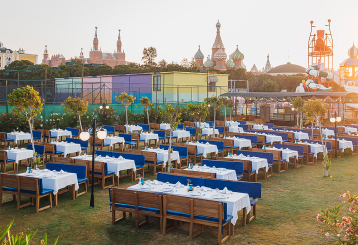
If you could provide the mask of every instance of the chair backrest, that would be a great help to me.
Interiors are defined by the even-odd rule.
[[[0,140],[5,141],[7,138],[7,133],[0,132]]]
[[[229,190],[233,191],[234,192],[246,193],[250,196],[248,197],[257,198],[261,198],[261,183],[253,182],[235,181],[221,180],[213,179],[210,179],[206,180],[206,187],[209,187],[215,189],[215,188],[224,189],[225,187]]]
[[[117,158],[121,156],[126,159],[134,160],[137,168],[144,166],[145,162],[145,156],[143,155],[132,154],[116,152],[113,152],[112,155],[112,157],[116,157]]]
[[[43,143],[38,143],[36,144],[44,145],[45,147],[45,152],[48,152],[54,154],[55,152],[55,144],[48,143],[42,142]]]
[[[128,133],[132,136],[132,140],[137,140],[138,142],[140,138],[140,134],[138,133]]]
[[[34,144],[35,150],[36,153],[42,155],[46,154],[45,153],[45,147],[44,145]],[[32,150],[33,150],[32,148],[32,144],[27,144],[27,149]]]
[[[123,137],[125,141],[130,142],[132,141],[132,135],[130,134],[120,134],[117,136],[122,137]]]
[[[115,129],[115,127],[113,126],[104,125],[103,128],[108,132],[106,133],[110,134],[114,133]]]
[[[182,184],[187,185],[189,179],[191,181],[190,184],[192,184],[194,186],[205,186],[205,179],[200,178],[190,177],[185,176],[175,175],[164,173],[158,172],[157,175],[157,179],[158,181],[167,182],[174,184],[178,182],[179,182]]]
[[[268,128],[273,128],[273,123],[264,123],[264,125],[268,126]]]
[[[157,153],[155,152],[146,151],[142,151],[142,155],[146,156],[145,157],[145,162],[151,162],[156,163],[157,161]]]
[[[202,162],[202,165],[205,165],[204,164],[209,167],[223,168],[234,170],[235,170],[236,173],[241,174],[244,172],[244,163],[242,162],[225,161],[215,160],[208,160],[204,159]]]
[[[184,123],[184,128],[195,128],[195,123],[194,122],[186,121]]]
[[[179,124],[178,124],[177,128],[180,129],[184,129],[184,125],[185,124],[181,123]]]
[[[95,150],[95,154],[105,157],[107,156],[112,157],[112,153],[113,152],[109,151]]]
[[[66,140],[66,142],[71,143],[80,144],[82,148],[88,148],[88,146],[89,140],[83,141],[80,139],[76,139],[67,137]]]
[[[36,138],[41,138],[42,136],[42,132],[40,131],[35,130],[31,131],[33,132],[33,137]],[[45,130],[44,132],[48,131],[49,130]],[[30,131],[29,132],[30,134]]]
[[[136,191],[137,205],[143,207],[147,207],[151,208],[160,209],[160,213],[162,213],[162,196],[161,194],[148,192],[142,191]]]
[[[197,146],[195,145],[187,144],[177,143],[173,143],[173,146],[179,146],[186,147],[188,150],[188,154],[190,153],[194,154],[195,157],[197,153]]]
[[[221,126],[218,126],[214,129],[218,129],[219,134],[223,134],[225,130],[225,129],[224,125]],[[224,124],[224,122],[222,122],[223,124]]]
[[[190,135],[196,135],[197,131],[197,129],[192,127],[187,127],[189,128],[185,128],[187,129],[185,130],[190,132]]]
[[[198,142],[207,144],[205,143],[208,143],[214,145],[216,145],[218,149],[219,153],[220,152],[224,150],[224,142],[218,141],[204,140],[199,140]]]
[[[147,124],[138,124],[136,125],[142,127],[143,131],[147,132],[151,129],[149,129],[149,125]]]
[[[163,130],[157,130],[153,131],[154,134],[158,134],[158,137],[163,137],[164,138],[165,137],[165,133],[167,133]]]
[[[149,124],[150,130],[159,130],[160,129],[160,125],[156,123],[151,123]]]
[[[88,166],[89,162],[86,160],[78,159],[74,159],[74,160],[73,164],[78,165],[84,166]]]
[[[72,164],[74,161],[72,158],[60,157],[56,156],[53,158],[53,162],[56,163]]]
[[[129,149],[128,152],[130,154],[135,154],[142,155],[142,151],[141,150]]]
[[[3,187],[7,187],[16,189],[18,188],[17,177],[16,175],[1,173],[0,174],[0,188]],[[1,199],[0,201],[2,201]]]
[[[110,188],[110,202],[124,204],[131,205],[135,205],[135,195],[136,191],[126,189],[118,188]]]
[[[107,172],[106,163],[97,161],[95,161],[94,164],[94,169],[92,169],[92,164],[88,164],[87,166],[88,166],[90,172],[94,172],[98,174],[105,175]]]
[[[71,132],[72,134],[72,136],[79,136],[79,131],[81,131],[77,128],[71,128],[67,127],[66,130]]]
[[[215,173],[203,172],[197,171],[193,171],[181,169],[176,169],[172,168],[170,172],[172,174],[183,176],[190,176],[198,178],[215,178]]]
[[[217,121],[215,122],[217,127],[216,128],[221,126],[222,127],[226,126],[225,125],[225,122],[223,121]]]
[[[304,149],[304,147],[303,146],[292,143],[278,144],[274,143],[273,146],[280,149],[281,148],[285,149],[287,148],[298,152],[299,155],[303,155]]]
[[[18,188],[22,191],[31,191],[37,193],[35,194],[39,194],[41,192],[40,187],[40,182],[38,178],[28,177],[22,176],[18,176]]]
[[[123,132],[124,134],[126,131],[125,126],[123,125],[114,125],[115,129],[115,131],[119,132],[119,133]]]
[[[235,122],[238,122],[240,124],[240,128],[242,125],[246,125],[246,121],[242,121],[238,120]]]
[[[265,152],[270,153],[274,154],[273,155],[273,159],[277,159],[277,160],[281,161],[282,156],[281,158],[281,156],[282,152],[277,150],[267,150],[266,148]]]
[[[209,124],[210,127],[213,127],[214,123],[214,121],[204,121]]]
[[[75,173],[77,174],[77,178],[86,178],[87,176],[87,166],[77,165],[68,164],[54,163],[47,163],[46,165],[46,169],[48,169],[52,171],[54,170],[59,171],[63,170],[63,171],[71,173]]]

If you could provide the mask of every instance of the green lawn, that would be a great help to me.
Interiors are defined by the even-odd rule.
[[[265,181],[261,172],[258,179],[262,184],[262,196],[258,204],[258,217],[244,228],[241,224],[241,212],[235,228],[235,234],[224,244],[327,244],[327,241],[319,231],[318,224],[315,217],[321,208],[327,208],[340,201],[339,195],[346,191],[357,192],[358,160],[358,155],[351,156],[346,153],[345,157],[333,159],[330,172],[331,178],[322,178],[322,166],[321,161],[295,169],[290,165],[289,170],[281,174],[276,173]],[[150,224],[144,226],[138,230],[135,229],[134,220],[130,218],[112,227],[111,222],[111,214],[109,208],[108,189],[103,192],[98,184],[95,188],[95,208],[89,209],[90,193],[79,197],[75,200],[71,200],[71,193],[67,192],[59,196],[59,206],[35,214],[35,207],[31,206],[16,210],[16,204],[7,204],[0,207],[0,226],[3,228],[14,219],[13,233],[33,231],[39,229],[34,241],[38,243],[46,232],[51,243],[59,236],[59,244],[193,244],[215,244],[217,240],[217,229],[204,227],[204,233],[189,242],[188,237],[188,230],[189,226],[185,224],[163,236],[159,231],[159,219],[150,218]],[[120,180],[120,187],[125,188],[133,184],[127,177]],[[145,178],[155,179],[151,173],[147,172]],[[48,204],[45,197],[41,205]],[[20,168],[21,173],[25,170],[24,166]],[[6,196],[5,201],[11,198]]]

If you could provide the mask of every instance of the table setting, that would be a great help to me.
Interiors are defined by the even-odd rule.
[[[345,133],[353,133],[357,134],[357,128],[351,127],[350,127],[345,126],[344,129],[345,129]]]
[[[190,197],[222,202],[227,203],[227,214],[233,216],[231,222],[235,225],[238,218],[238,212],[244,208],[246,208],[247,215],[251,210],[250,199],[247,193],[242,193],[229,191],[226,187],[222,190],[209,188],[204,186],[197,186],[192,188],[192,191],[189,191],[189,187],[184,185],[179,182],[175,184],[171,184],[168,182],[152,181],[148,180],[144,182],[144,185],[138,184],[128,187],[129,190],[134,190],[151,192],[160,193]]]
[[[178,138],[178,140],[182,138],[188,138],[189,140],[190,136],[190,132],[185,130],[175,130],[172,132],[172,136],[174,136]]]
[[[213,128],[203,128],[202,130],[202,134],[205,135],[213,135],[214,133],[214,132]],[[215,135],[218,135],[219,133],[218,129],[215,129]]]
[[[65,158],[68,154],[74,153],[78,153],[81,154],[81,146],[82,145],[71,142],[70,143],[66,142],[51,142],[51,144],[55,144],[56,146],[57,151],[63,152]]]
[[[337,140],[339,143],[339,149],[342,149],[343,151],[348,148],[349,150],[350,148],[353,153],[353,145],[352,141],[348,141],[344,139],[337,139]]]
[[[201,122],[200,124],[200,128],[210,128],[210,124],[205,122]],[[196,128],[199,128],[199,122],[196,122],[195,124]]]
[[[147,149],[143,151],[156,152],[157,154],[157,160],[162,161],[164,161],[163,167],[165,167],[168,161],[168,150],[161,149],[159,148],[155,149],[151,148],[147,148]],[[179,152],[177,151],[173,151],[171,154],[171,161],[177,161],[177,163],[180,163],[180,159]]]
[[[270,147],[266,147],[267,150],[274,150],[281,151],[281,156],[282,160],[289,162],[289,159],[292,157],[296,157],[294,158],[298,159],[298,151],[291,150],[287,148],[286,149],[282,148]]]
[[[229,155],[226,157],[224,158],[230,158],[242,160],[249,160],[251,163],[252,170],[256,171],[257,174],[260,168],[265,168],[266,172],[268,171],[268,164],[267,159],[263,158],[255,157],[250,157],[250,155],[245,156],[245,155],[242,154],[238,155],[234,154],[233,156],[230,152]]]
[[[170,124],[166,123],[161,123],[160,126],[160,130],[166,130],[170,129]]]
[[[207,142],[208,143],[192,142],[187,142],[187,144],[194,145],[198,146],[197,147],[197,153],[202,153],[204,158],[206,158],[208,154],[214,153],[216,154],[218,153],[218,149],[216,145],[213,145]]]
[[[115,136],[107,136],[104,140],[104,144],[109,144],[112,148],[113,146],[114,145],[118,143],[124,143],[125,141],[123,137]]]
[[[230,127],[236,127],[236,128],[241,124],[239,122],[233,121],[226,121],[225,124],[225,126]]]
[[[255,124],[254,126],[253,124],[253,129],[268,130],[268,126],[260,124]]]
[[[252,148],[251,140],[242,138],[230,137],[226,137],[226,139],[229,139],[234,141],[234,147],[239,147],[240,151],[242,149],[240,148],[245,148],[247,147]]]
[[[140,140],[144,140],[147,145],[148,141],[152,140],[156,140],[156,143],[159,139],[159,138],[158,134],[156,134],[149,132],[150,133],[144,132],[145,133],[141,133],[140,136]]]
[[[15,132],[7,133],[7,138],[12,139],[17,143],[19,142],[17,141],[26,140],[31,140],[31,135],[30,133],[26,133],[21,131],[20,132],[14,131]]]
[[[223,168],[209,167],[204,164],[205,165],[201,166],[196,165],[191,168],[187,168],[183,170],[191,171],[206,172],[212,173],[215,173],[215,178],[218,179],[232,180],[237,181],[237,178],[235,170]]]
[[[314,153],[314,157],[317,158],[317,154],[323,152],[323,147],[320,143],[319,145],[318,142],[314,144],[313,143],[303,142],[298,142],[298,144],[305,144],[310,146],[310,152]]]
[[[51,132],[50,133],[51,137],[57,137],[57,139],[60,139],[60,137],[64,136],[72,138],[72,132],[67,130],[57,129],[53,129],[49,131]]]
[[[229,126],[231,127],[228,128],[229,132],[239,133],[243,133],[244,131],[242,127]]]
[[[131,125],[125,125],[126,129],[127,132],[140,131],[142,131],[143,130],[141,126]]]
[[[7,152],[7,158],[15,160],[16,164],[20,163],[19,162],[19,161],[32,158],[34,154],[33,150],[30,150],[23,148],[20,149],[16,147],[8,150],[4,150]]]
[[[330,129],[325,128],[323,129],[322,130],[322,134],[327,137],[332,136],[334,136],[335,135],[334,130],[330,130]]]

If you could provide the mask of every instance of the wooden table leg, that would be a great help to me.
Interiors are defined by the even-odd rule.
[[[54,206],[57,206],[58,202],[58,194],[54,195]]]
[[[72,199],[74,200],[76,196],[75,185],[74,183],[72,186]]]

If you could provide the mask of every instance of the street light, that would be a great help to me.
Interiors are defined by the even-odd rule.
[[[81,97],[83,100],[83,84],[84,70],[84,66],[86,65],[96,67],[100,66],[97,64],[92,63],[90,64],[81,63],[71,62],[66,62],[66,65],[82,65],[81,76]]]
[[[94,172],[95,152],[95,141],[96,135],[97,133],[97,137],[102,140],[106,137],[107,133],[103,128],[99,129],[97,129],[96,124],[96,120],[94,117],[92,128],[89,128],[88,131],[82,131],[80,134],[80,138],[82,141],[86,141],[89,140],[90,136],[90,132],[91,133],[93,138],[92,143],[92,175],[91,180],[92,184],[91,188],[91,192],[90,207],[93,208],[94,206]]]
[[[330,118],[330,122],[335,124],[335,158],[337,158],[337,150],[338,146],[337,141],[337,122],[341,122],[341,117],[337,117],[337,114],[336,111],[333,118]]]

